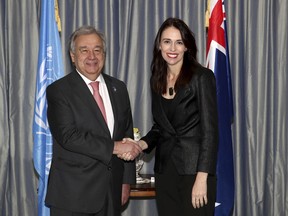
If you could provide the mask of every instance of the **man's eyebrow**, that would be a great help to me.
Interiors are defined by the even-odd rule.
[[[92,48],[103,48],[103,46],[101,45],[97,45]],[[84,46],[79,46],[80,50],[82,48],[88,48],[88,46],[86,45],[82,45]]]

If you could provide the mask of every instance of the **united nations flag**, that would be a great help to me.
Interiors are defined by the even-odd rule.
[[[50,84],[64,75],[60,39],[55,19],[55,4],[54,0],[42,0],[41,3],[40,39],[37,70],[38,70],[36,81],[36,87],[34,111],[33,132],[34,139],[33,160],[35,169],[39,175],[38,196],[38,216],[50,216],[50,209],[46,207],[44,202],[46,193],[48,176],[50,168],[52,156],[52,137],[50,132],[46,114],[47,110],[46,93],[46,87]]]

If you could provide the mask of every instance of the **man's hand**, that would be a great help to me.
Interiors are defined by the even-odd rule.
[[[142,152],[142,148],[137,144],[137,142],[132,139],[128,138],[125,138],[121,141],[116,141],[114,145],[113,155],[114,154],[115,154],[120,158],[126,160],[133,160]]]
[[[129,199],[130,195],[130,184],[122,184],[122,198],[121,200],[123,206]]]
[[[130,138],[124,138],[122,141],[122,143],[131,142],[135,143],[139,146],[140,146],[142,150],[144,150],[148,148],[148,146],[146,142],[142,140],[136,141]],[[120,158],[124,160],[132,160],[129,158],[132,158],[131,154],[130,156],[130,152],[125,152],[125,153],[117,155]]]

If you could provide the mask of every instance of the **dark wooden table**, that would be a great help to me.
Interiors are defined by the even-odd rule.
[[[133,185],[131,185],[131,187],[130,198],[141,199],[146,199],[153,198],[156,196],[155,187],[155,183],[153,182],[149,182],[151,183],[144,183]],[[151,177],[154,177],[154,175],[150,174],[141,174],[141,177],[150,179],[151,181]]]

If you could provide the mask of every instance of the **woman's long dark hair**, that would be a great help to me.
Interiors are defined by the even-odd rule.
[[[161,26],[157,34],[154,42],[153,57],[151,65],[151,70],[152,74],[151,81],[151,86],[154,91],[160,94],[165,94],[167,86],[167,62],[163,59],[160,48],[160,42],[163,31],[169,27],[174,27],[179,30],[184,44],[187,49],[184,54],[183,60],[183,64],[179,75],[174,87],[176,93],[180,86],[184,86],[189,83],[192,77],[194,67],[199,64],[197,60],[197,49],[195,37],[187,25],[181,20],[177,18],[167,18]]]

